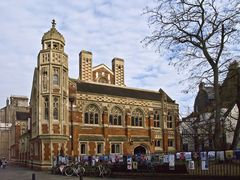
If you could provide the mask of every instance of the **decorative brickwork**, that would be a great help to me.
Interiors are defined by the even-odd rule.
[[[47,124],[42,124],[42,133],[44,134],[48,134],[49,133],[49,129]]]
[[[44,143],[44,161],[46,161],[50,160],[51,149],[50,148],[50,143]]]
[[[56,134],[60,134],[60,129],[59,124],[53,124],[53,133]]]

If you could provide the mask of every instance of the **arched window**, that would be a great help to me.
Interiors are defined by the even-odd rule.
[[[45,97],[44,102],[44,116],[45,120],[48,120],[49,118],[49,101],[48,97]]]
[[[58,97],[54,97],[53,104],[53,118],[56,120],[58,120],[59,114],[59,98]]]
[[[53,85],[59,85],[59,70],[58,69],[54,69],[53,80]]]
[[[160,111],[155,110],[154,113],[154,120],[153,118],[154,122],[154,127],[160,127]]]
[[[87,107],[84,116],[85,114],[84,120],[85,124],[98,124],[99,122],[99,115],[100,113],[98,107],[95,105],[92,104]]]
[[[143,126],[143,114],[141,110],[139,109],[135,109],[132,113],[131,121],[131,125],[134,126]]]
[[[99,78],[98,82],[103,83],[108,83],[108,80],[104,77],[100,77],[102,78]]]
[[[109,124],[112,125],[122,125],[122,121],[123,113],[120,108],[119,108],[115,106],[115,107],[112,108],[109,118]]]
[[[167,119],[167,128],[173,128],[173,116],[171,112],[168,112]]]

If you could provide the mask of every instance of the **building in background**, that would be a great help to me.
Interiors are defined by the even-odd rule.
[[[193,151],[214,150],[213,144],[214,128],[214,114],[213,116],[215,102],[214,91],[212,86],[206,86],[204,83],[200,83],[198,93],[195,99],[194,107],[194,111],[187,118],[183,118],[180,126],[182,138],[182,147],[184,151]],[[224,149],[233,149],[240,148],[240,144],[239,135],[238,129],[240,128],[239,115],[239,107],[236,105],[239,103],[240,95],[240,63],[235,61],[230,65],[228,69],[228,73],[223,83],[220,87],[221,105],[221,125],[222,127],[221,131],[225,142]],[[236,134],[236,145],[234,148],[232,145],[234,138],[234,134]]]
[[[27,164],[40,169],[48,169],[52,167],[53,157],[59,155],[79,156],[122,155],[145,154],[170,153],[178,151],[180,147],[180,139],[178,127],[179,115],[179,109],[178,104],[167,95],[162,89],[155,91],[126,87],[124,79],[124,60],[120,58],[113,58],[111,69],[103,64],[93,67],[93,60],[92,53],[84,50],[79,53],[79,77],[75,79],[68,76],[68,55],[64,52],[65,40],[62,34],[57,31],[53,20],[51,29],[42,36],[42,48],[39,53],[37,66],[34,71],[30,101],[30,108],[28,105],[28,97],[22,97],[12,96],[0,113],[2,122],[9,126],[7,135],[9,140],[4,151],[10,153],[9,158],[13,161]],[[2,143],[7,143],[5,135],[4,136]]]
[[[2,157],[6,157],[7,159],[14,160],[13,152],[11,148],[13,146],[15,146],[17,140],[16,136],[18,133],[15,129],[16,124],[18,124],[18,120],[19,114],[26,113],[28,114],[28,117],[30,117],[30,111],[28,103],[28,98],[25,96],[11,96],[9,101],[8,97],[6,101],[6,106],[1,109],[0,112],[0,156]]]

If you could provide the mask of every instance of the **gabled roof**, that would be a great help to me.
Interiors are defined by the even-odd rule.
[[[122,87],[104,84],[91,83],[82,81],[74,80],[72,80],[76,82],[77,86],[77,91],[79,92],[83,92],[99,94],[111,95],[112,96],[127,97],[132,98],[149,100],[160,101],[162,100],[163,92],[164,91],[160,89],[160,92],[156,91],[143,90],[131,88]],[[167,95],[167,102],[176,102],[169,98]]]
[[[92,71],[94,71],[98,69],[102,68],[106,69],[109,73],[113,74],[112,70],[105,65],[106,64],[101,64],[99,65],[98,65],[92,68]]]

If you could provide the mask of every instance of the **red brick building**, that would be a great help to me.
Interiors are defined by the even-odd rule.
[[[68,56],[64,51],[65,39],[56,29],[54,20],[51,29],[42,36],[42,50],[40,50],[38,57],[38,64],[34,73],[30,105],[32,114],[31,125],[30,156],[33,161],[34,166],[42,168],[49,168],[52,164],[52,157],[61,154],[78,156],[81,155],[97,155],[122,154],[126,155],[139,153],[148,154],[163,152],[176,152],[179,148],[179,142],[178,121],[179,115],[178,105],[161,89],[158,91],[145,90],[125,87],[124,78],[124,60],[119,58],[112,59],[112,69],[102,64],[92,68],[92,53],[87,51],[81,51],[79,55],[79,78],[74,79],[68,77]]]

